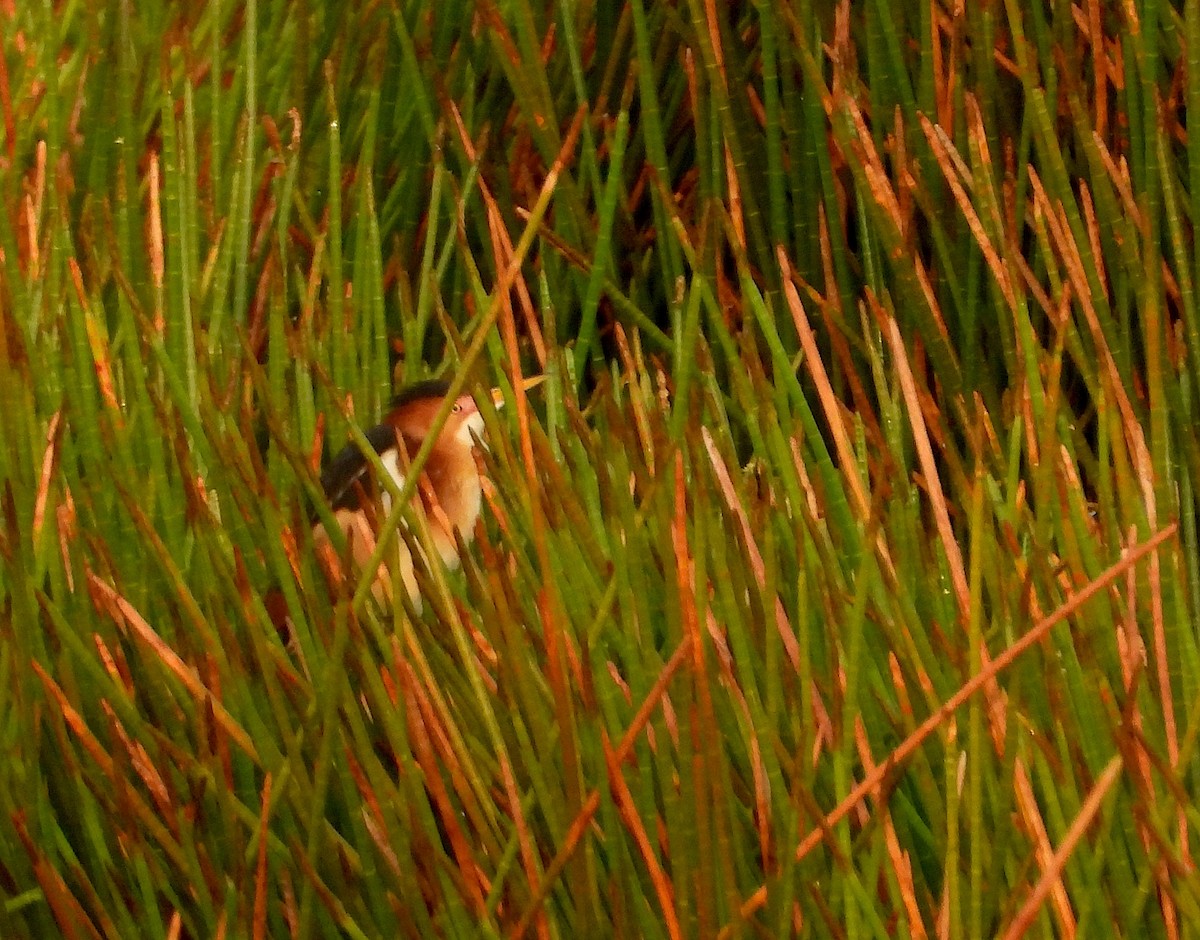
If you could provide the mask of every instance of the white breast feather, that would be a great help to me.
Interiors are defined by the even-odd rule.
[[[399,456],[397,450],[393,449],[381,455],[381,462],[398,488],[403,489],[405,482],[405,478],[399,467]],[[392,497],[385,487],[382,496],[382,504],[385,515],[391,512]]]

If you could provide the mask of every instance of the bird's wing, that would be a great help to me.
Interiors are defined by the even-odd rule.
[[[370,464],[356,442],[350,442],[337,454],[321,476],[321,484],[333,510],[361,508],[364,498],[373,498],[378,488],[370,472]],[[399,434],[394,426],[385,423],[370,429],[365,436],[374,449],[381,457],[396,449],[398,437],[412,454],[407,436]]]

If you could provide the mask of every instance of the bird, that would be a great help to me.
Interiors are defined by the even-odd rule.
[[[460,566],[459,547],[471,544],[481,508],[482,486],[474,452],[483,445],[484,421],[477,403],[469,393],[457,396],[417,481],[411,501],[428,520],[433,546],[441,562],[450,570]],[[319,480],[336,526],[342,532],[352,564],[360,569],[368,563],[377,546],[376,535],[392,509],[392,494],[377,480],[374,465],[355,441],[350,441],[331,459]],[[363,435],[398,488],[404,488],[406,470],[430,432],[432,423],[450,390],[450,383],[431,379],[404,388],[392,400],[382,420]],[[394,573],[399,575],[414,609],[419,613],[423,606],[411,551],[402,534],[394,535],[395,550],[386,553],[373,577],[372,594],[384,606],[392,605]],[[341,572],[336,544],[324,522],[317,518],[312,522],[312,544],[330,571]],[[282,635],[287,626],[281,597],[272,597],[267,609]],[[521,389],[531,389],[544,380],[544,375],[521,381]],[[505,398],[499,388],[490,392],[494,407],[502,407]]]

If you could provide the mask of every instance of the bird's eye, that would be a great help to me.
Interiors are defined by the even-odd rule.
[[[452,413],[456,414],[461,412],[463,407],[461,402],[456,402],[452,409]]]

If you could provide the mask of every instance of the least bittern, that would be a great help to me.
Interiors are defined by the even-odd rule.
[[[459,545],[471,542],[481,506],[481,483],[473,450],[482,440],[484,420],[474,399],[465,394],[458,397],[418,478],[413,501],[428,521],[434,547],[443,564],[452,569],[459,565]],[[367,564],[376,548],[376,533],[393,506],[390,492],[376,480],[373,464],[354,441],[339,451],[320,478],[336,522],[348,542],[350,556],[357,567]],[[382,422],[364,435],[398,488],[404,487],[406,469],[419,451],[448,392],[449,383],[430,381],[413,385],[396,396]],[[412,555],[404,538],[397,532],[395,554],[389,553],[375,574],[373,593],[380,602],[391,601],[393,564],[416,610],[422,608]],[[332,550],[330,535],[322,523],[314,525],[314,546],[323,553]],[[502,392],[493,389],[492,398],[497,408],[503,404]],[[523,381],[522,387],[528,390],[543,379],[539,377]]]

